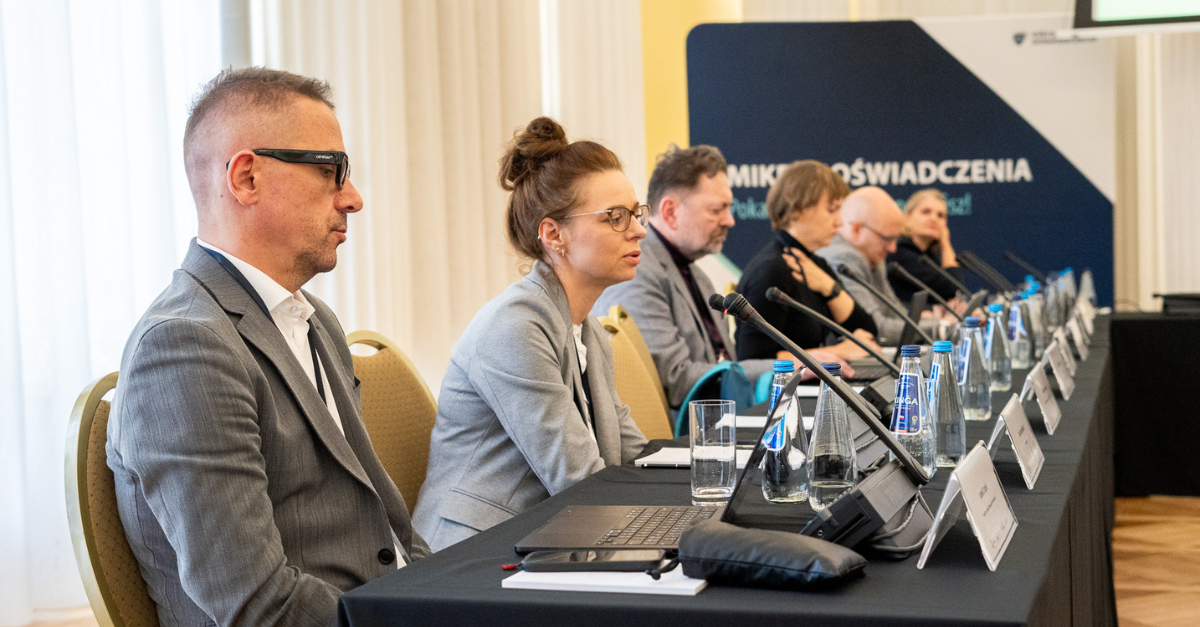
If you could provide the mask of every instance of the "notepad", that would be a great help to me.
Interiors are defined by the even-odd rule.
[[[654,467],[687,468],[691,466],[690,449],[682,447],[662,448],[657,452],[635,460],[634,464],[640,467]],[[738,468],[744,468],[751,453],[751,449],[738,449],[736,452]]]
[[[586,592],[627,593],[689,596],[694,596],[707,586],[706,580],[686,577],[680,567],[665,573],[657,580],[642,572],[535,572],[521,571],[501,581],[504,589],[521,589]]]

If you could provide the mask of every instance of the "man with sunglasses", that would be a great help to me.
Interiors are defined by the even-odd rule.
[[[249,68],[224,71],[204,87],[194,102],[184,135],[185,168],[198,212],[199,231],[169,287],[150,306],[127,342],[108,433],[108,464],[113,471],[121,521],[163,625],[333,625],[340,594],[430,553],[425,542],[413,531],[405,501],[373,451],[362,420],[358,384],[340,323],[326,304],[300,288],[316,275],[335,268],[338,248],[347,238],[348,215],[362,209],[363,200],[349,179],[350,167],[326,82],[274,70]]]
[[[621,304],[632,317],[650,349],[673,415],[693,386],[717,362],[735,359],[734,343],[725,321],[707,306],[707,298],[716,291],[708,277],[693,263],[705,255],[720,252],[729,230],[735,223],[731,210],[733,195],[727,176],[726,161],[717,148],[704,145],[683,149],[672,146],[658,161],[648,185],[650,227],[641,245],[642,262],[633,280],[608,287],[593,308],[593,316],[607,315],[611,306]],[[772,368],[772,360],[748,360],[740,363],[752,381]]]
[[[903,232],[904,216],[896,202],[883,190],[877,187],[862,187],[851,193],[842,203],[842,225],[829,246],[815,251],[835,269],[843,264],[857,277],[867,281],[895,303],[899,303],[887,278],[886,261],[888,253],[896,251],[896,242]],[[880,344],[896,345],[903,331],[906,322],[857,281],[841,277],[843,285],[857,303],[872,316],[878,331],[876,338]],[[923,320],[920,326],[935,325],[933,320]]]

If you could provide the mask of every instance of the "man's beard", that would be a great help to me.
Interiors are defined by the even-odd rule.
[[[728,227],[721,227],[711,235],[702,250],[702,254],[717,254],[721,252],[723,248],[723,244],[727,237],[728,231]]]

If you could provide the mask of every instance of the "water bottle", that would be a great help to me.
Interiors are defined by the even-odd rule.
[[[808,454],[810,476],[809,489],[809,503],[814,510],[820,511],[857,483],[856,452],[845,402],[822,381],[820,388],[813,427],[809,443]],[[822,366],[834,377],[841,378],[840,363],[827,363]]]
[[[1064,314],[1063,323],[1067,322],[1070,313],[1073,309],[1077,296],[1076,282],[1072,267],[1066,267],[1059,277],[1060,287],[1060,292],[1063,293]]]
[[[934,343],[930,375],[927,385],[928,390],[930,415],[936,429],[936,463],[938,467],[955,467],[966,453],[965,416],[951,362],[952,346],[950,342],[940,341]]]
[[[1059,290],[1058,276],[1054,273],[1050,273],[1047,277],[1047,283],[1044,289],[1044,298],[1045,318],[1046,324],[1048,329],[1052,330],[1062,325],[1065,321],[1064,317],[1065,311],[1063,307],[1063,297]]]
[[[1024,295],[1018,294],[1014,296],[1008,319],[1007,337],[1011,352],[1011,369],[1028,369],[1031,364],[1031,345],[1026,323],[1029,315]]]
[[[899,378],[896,383],[896,392],[891,423],[891,430],[896,439],[925,470],[928,476],[932,477],[936,471],[936,435],[928,419],[927,394],[920,367],[920,347],[913,345],[906,345],[901,348],[901,369]]]
[[[808,498],[808,482],[809,476],[806,460],[808,447],[799,411],[790,417],[786,411],[778,422],[764,435],[763,442],[766,452],[761,463],[763,495],[768,501],[778,503],[800,502]],[[776,406],[788,402],[782,396],[782,390],[793,375],[794,367],[793,361],[775,361],[769,415],[773,414]]]
[[[1026,320],[1030,333],[1033,360],[1041,360],[1046,345],[1044,312],[1042,296],[1038,291],[1040,284],[1035,281],[1026,295],[1025,301],[1028,307],[1028,315]]]
[[[794,363],[789,360],[776,360],[773,367],[774,373],[770,392],[768,416],[773,414],[777,405],[780,403],[783,390],[794,374]]]
[[[1011,370],[1011,362],[1007,349],[1007,341],[1002,317],[1003,307],[999,302],[988,306],[989,312],[985,343],[985,356],[988,361],[991,385],[991,392],[1002,392],[1010,390],[1012,381]]]
[[[988,370],[983,350],[983,338],[980,318],[975,316],[965,318],[963,338],[960,343],[958,354],[962,366],[958,378],[959,391],[965,419],[969,421],[984,421],[989,419],[991,414],[990,374]]]

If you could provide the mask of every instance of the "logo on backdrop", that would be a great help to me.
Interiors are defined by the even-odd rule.
[[[688,85],[691,143],[716,145],[724,153],[735,198],[733,212],[738,224],[730,230],[723,252],[741,268],[772,238],[764,204],[767,192],[789,162],[812,158],[828,164],[853,187],[876,184],[900,201],[925,187],[936,187],[946,195],[955,248],[972,251],[1015,280],[1026,273],[1004,259],[1008,249],[1042,268],[1088,267],[1093,270],[1101,300],[1112,301],[1112,203],[1016,111],[914,22],[895,22],[710,24],[697,26],[688,36]],[[1012,35],[1014,42],[1037,44],[1037,33],[1027,29]],[[1005,38],[1014,32],[1010,23],[1002,32]]]

